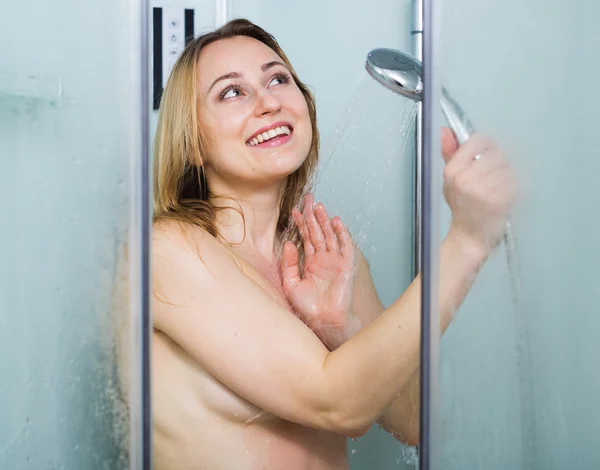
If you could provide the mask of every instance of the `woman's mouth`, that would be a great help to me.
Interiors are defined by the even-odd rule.
[[[256,135],[246,143],[248,146],[262,148],[269,148],[281,145],[287,142],[291,139],[291,135],[293,131],[292,127],[286,124],[286,125],[277,126]]]

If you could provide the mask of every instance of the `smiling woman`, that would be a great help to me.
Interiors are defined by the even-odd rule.
[[[224,469],[347,470],[346,436],[361,437],[376,421],[405,443],[416,444],[419,430],[415,397],[418,374],[420,276],[391,307],[383,311],[366,262],[339,217],[330,218],[322,204],[315,204],[308,190],[317,164],[319,141],[314,100],[273,37],[247,20],[236,20],[191,42],[176,64],[163,96],[155,145],[155,217],[152,240],[154,301],[153,370],[154,442],[156,469]],[[441,250],[440,313],[444,330],[467,292],[480,266],[499,242],[514,199],[514,182],[505,158],[490,141],[477,135],[458,150],[453,135],[444,133],[446,193],[455,219]],[[486,158],[474,163],[473,156],[487,150]]]
[[[209,44],[200,55],[198,63],[199,102],[199,119],[207,135],[220,137],[212,140],[206,158],[206,174],[213,192],[219,194],[230,193],[230,186],[241,179],[265,182],[291,175],[303,164],[312,142],[312,129],[306,97],[292,79],[291,65],[285,65],[275,51],[260,41],[250,37],[238,36]],[[276,128],[283,126],[290,130],[290,136],[271,140]],[[266,132],[267,141],[257,145],[250,145],[251,139]],[[279,180],[278,185],[282,187],[283,180]],[[212,82],[210,87],[201,86]],[[221,77],[213,81],[215,75]]]
[[[286,192],[281,199],[281,214],[277,226],[280,231],[289,226],[291,210],[298,203],[316,167],[318,156],[319,140],[314,99],[307,87],[300,81],[285,54],[273,37],[260,28],[245,20],[236,20],[191,42],[179,58],[166,86],[160,111],[155,146],[155,219],[175,218],[201,227],[216,236],[218,230],[213,215],[219,204],[208,203],[208,179],[213,194],[227,195],[230,191],[220,190],[225,178],[251,173],[255,179],[280,167],[280,174],[287,176]],[[285,125],[296,136],[295,141],[274,139],[270,146],[276,149],[267,160],[255,161],[258,149],[266,146],[254,145],[255,149],[248,149],[251,140],[271,129]],[[273,123],[272,113],[282,106],[285,100],[285,118]],[[285,151],[279,144],[287,143]]]

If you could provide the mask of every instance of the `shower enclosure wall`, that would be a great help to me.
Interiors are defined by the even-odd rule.
[[[6,206],[0,249],[0,469],[142,469],[140,439],[140,372],[141,290],[140,251],[143,241],[140,198],[142,153],[140,100],[141,0],[22,2],[9,0],[0,7],[0,190]],[[595,25],[600,9],[594,2],[461,0],[433,2],[439,7],[439,80],[454,94],[479,129],[497,138],[516,168],[522,184],[522,198],[513,220],[522,280],[522,299],[518,313],[513,309],[507,265],[500,249],[486,264],[467,299],[441,341],[437,457],[440,469],[586,470],[600,467],[600,375],[594,361],[600,354],[599,277],[594,268],[600,264],[599,186],[600,164],[594,131],[600,102],[591,83],[600,69],[600,36]],[[174,0],[168,3],[153,0],[146,6],[195,8],[195,33],[203,33],[225,19],[247,17],[275,35],[301,77],[315,91],[322,142],[321,164],[316,188],[317,198],[346,222],[369,261],[382,302],[388,306],[410,283],[414,274],[415,144],[410,123],[401,120],[415,110],[365,74],[364,59],[369,50],[382,46],[413,53],[410,0],[375,0],[355,8],[342,0],[290,2],[267,0]],[[352,470],[415,469],[418,454],[375,426],[365,437],[347,443]],[[440,212],[427,215],[441,220],[443,238],[451,217],[442,200]],[[149,109],[150,140],[156,124],[156,112]]]
[[[8,0],[0,8],[0,192],[4,210],[0,245],[0,469],[112,469],[139,468],[140,394],[139,390],[141,365],[138,345],[141,305],[140,286],[141,206],[139,173],[142,159],[140,87],[142,82],[140,62],[141,42],[141,2],[113,0],[79,2],[74,0],[20,2]],[[117,362],[117,349],[123,354]]]
[[[478,128],[495,137],[506,150],[522,182],[521,202],[513,218],[522,280],[522,301],[516,313],[511,305],[509,276],[502,252],[491,259],[441,343],[441,461],[443,469],[600,469],[600,407],[600,376],[595,359],[600,354],[599,331],[600,278],[596,271],[600,257],[599,187],[600,165],[594,131],[600,100],[590,83],[600,70],[597,53],[600,37],[594,24],[600,13],[600,5],[594,2],[533,1],[529,2],[460,0],[441,3],[441,71],[445,83],[460,100]],[[442,224],[447,226],[450,214],[443,210]]]

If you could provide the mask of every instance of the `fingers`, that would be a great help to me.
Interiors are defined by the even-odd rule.
[[[301,281],[299,270],[299,260],[298,251],[295,245],[291,242],[286,242],[284,246],[283,255],[281,265],[284,292],[287,292],[291,288],[299,284]]]
[[[493,179],[491,177],[487,185],[487,189],[491,197],[491,210],[501,213],[510,213],[512,210],[518,198],[518,193],[519,189],[513,170],[509,168],[499,170],[495,175]]]
[[[442,139],[441,146],[442,154],[447,164],[459,148],[459,144],[453,132],[447,127],[442,127]]]
[[[448,182],[452,183],[458,178],[465,178],[467,172],[471,175],[480,177],[493,171],[502,165],[507,165],[507,163],[502,155],[497,148],[495,142],[481,134],[477,133],[470,138],[462,145],[458,149],[448,162],[444,170],[444,177]],[[481,158],[476,159],[477,156],[481,156]]]
[[[304,243],[305,254],[310,255],[320,251],[326,251],[338,253],[343,249],[349,257],[352,255],[352,241],[349,232],[338,217],[330,219],[324,205],[320,203],[315,206],[312,194],[305,195],[303,213],[296,209],[292,209],[292,216],[295,223],[301,233]]]
[[[505,170],[510,168],[508,160],[500,150],[496,148],[493,148],[482,154],[480,159],[473,161],[473,164],[467,167],[464,171],[472,173],[472,175],[478,178],[483,178],[491,175],[499,171]]]
[[[473,164],[477,156],[481,154],[481,156],[492,149],[495,145],[493,141],[483,135],[478,133],[469,138],[463,145],[461,145],[445,168],[452,167],[450,171],[460,172]],[[481,160],[477,160],[478,163]]]
[[[302,214],[299,210],[294,208],[292,211],[292,216],[294,221],[296,225],[300,231],[303,241],[304,249],[304,253],[306,256],[310,256],[314,254],[315,250],[312,244],[310,235],[307,224],[306,224]]]
[[[326,247],[329,251],[336,252],[340,252],[340,244],[338,238],[323,204],[319,203],[315,208],[314,212],[321,227],[325,236]]]
[[[324,233],[314,213],[313,204],[314,206],[314,199],[311,193],[305,196],[304,214],[305,222],[308,227],[312,244],[316,251],[324,251],[327,247]]]
[[[349,260],[353,259],[354,255],[354,246],[349,232],[342,222],[340,218],[336,216],[332,221],[332,225],[336,235],[340,243],[340,248],[342,257]]]

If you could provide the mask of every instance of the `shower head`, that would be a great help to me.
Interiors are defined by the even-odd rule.
[[[372,50],[368,55],[365,66],[369,74],[381,84],[392,91],[415,101],[421,101],[423,94],[423,80],[422,65],[419,60],[407,54],[397,50],[382,48]],[[442,111],[450,127],[462,145],[474,132],[474,128],[464,112],[458,104],[443,87],[441,97]]]
[[[365,66],[369,74],[377,81],[390,90],[415,101],[422,101],[423,91],[423,82],[422,63],[417,59],[400,51],[389,49],[380,48],[372,50],[368,55]],[[443,87],[441,93],[441,108],[444,116],[460,144],[464,143],[475,131],[473,126],[462,109]],[[507,259],[513,285],[513,292],[515,299],[519,299],[519,290],[520,284],[516,262],[514,239],[510,222],[508,222],[504,236],[507,249]]]
[[[390,49],[379,48],[373,50],[368,54],[365,66],[370,75],[387,88],[408,98],[418,101],[422,100],[423,85],[422,78],[422,64],[418,60],[411,56],[402,52]]]

